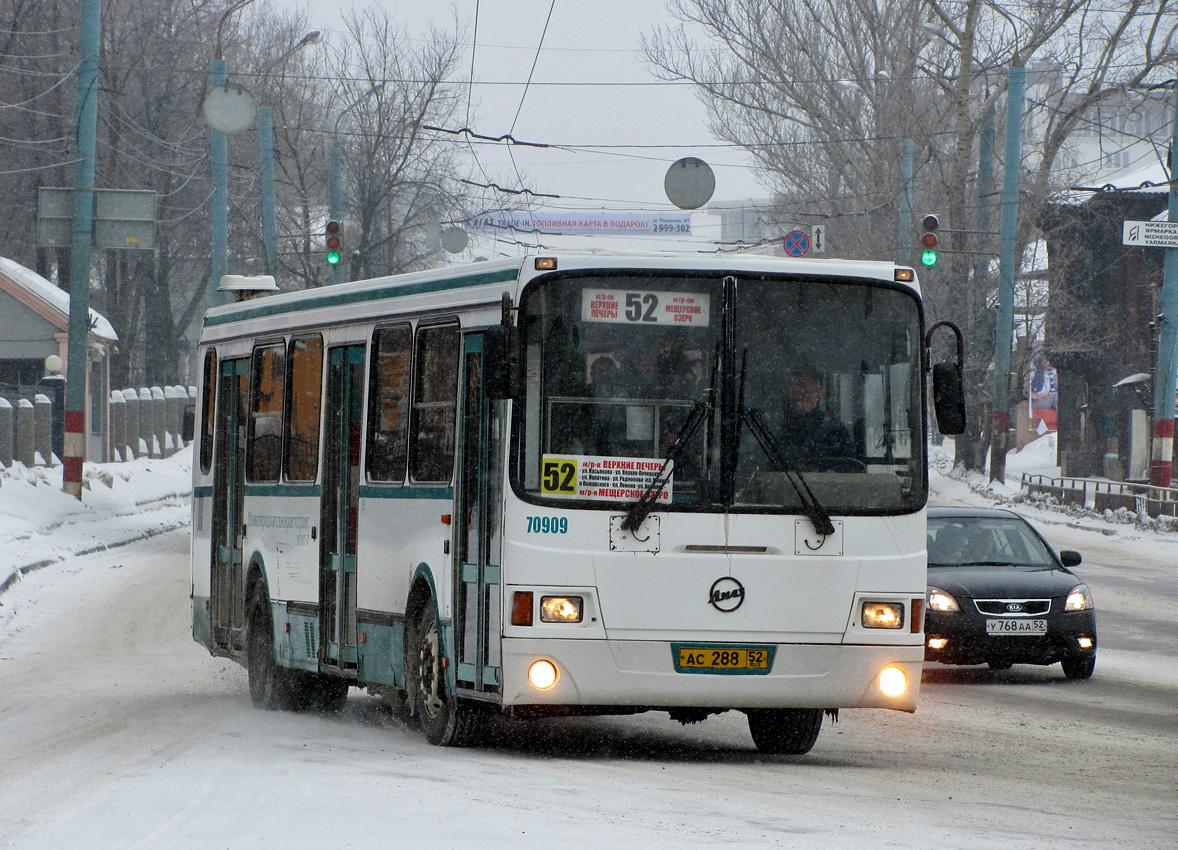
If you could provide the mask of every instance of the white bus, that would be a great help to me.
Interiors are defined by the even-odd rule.
[[[914,711],[921,679],[926,562],[925,343],[921,299],[913,270],[888,263],[736,257],[613,256],[546,254],[270,295],[210,309],[204,319],[193,500],[192,603],[194,639],[247,668],[251,698],[257,707],[340,709],[350,687],[362,687],[408,709],[435,745],[472,744],[489,715],[516,717],[661,711],[686,724],[729,709],[745,712],[755,747],[768,753],[804,753],[814,745],[825,713],[858,706]]]

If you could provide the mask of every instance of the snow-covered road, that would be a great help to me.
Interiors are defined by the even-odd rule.
[[[354,691],[340,718],[261,712],[250,707],[243,670],[206,654],[189,636],[187,531],[164,532],[127,546],[69,559],[26,576],[0,599],[0,848],[230,848],[266,843],[294,850],[388,845],[410,848],[668,847],[909,848],[1107,847],[1172,848],[1178,829],[1178,660],[1157,652],[1149,635],[1172,635],[1178,621],[1173,565],[1178,564],[1178,537],[1104,528],[1045,513],[1040,521],[1053,544],[1086,552],[1081,574],[1092,584],[1102,611],[1100,662],[1092,680],[1072,683],[1052,668],[929,668],[919,712],[846,711],[837,725],[826,725],[815,749],[804,758],[763,757],[754,750],[742,716],[729,714],[684,728],[660,714],[504,724],[495,743],[476,750],[435,749],[372,698]],[[965,485],[941,479],[942,498],[978,499]],[[162,505],[140,521],[166,523],[172,507]]]

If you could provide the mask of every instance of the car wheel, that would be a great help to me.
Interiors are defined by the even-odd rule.
[[[439,636],[435,603],[431,599],[421,610],[411,636],[407,661],[413,670],[411,698],[415,701],[415,710],[427,739],[431,744],[443,746],[469,746],[477,742],[481,728],[481,715],[476,708],[448,691],[446,674]]]
[[[746,711],[750,732],[757,748],[761,753],[801,755],[810,751],[818,738],[822,721],[823,709],[750,709]]]
[[[1013,662],[1005,659],[994,659],[987,661],[987,663],[991,670],[1005,670],[1009,669],[1013,666]]]
[[[1068,679],[1080,680],[1090,678],[1094,670],[1096,658],[1095,653],[1082,655],[1076,654],[1065,657],[1061,663],[1064,674]]]

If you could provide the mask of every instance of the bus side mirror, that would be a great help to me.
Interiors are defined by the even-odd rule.
[[[192,443],[195,433],[195,405],[190,404],[185,406],[182,413],[181,432],[181,437],[185,444]]]
[[[933,365],[933,404],[939,430],[944,435],[958,435],[964,433],[966,428],[963,384],[959,365],[951,362],[942,362]]]
[[[509,329],[502,326],[495,326],[487,329],[483,335],[483,384],[486,397],[492,400],[501,400],[513,398],[511,360],[509,348]]]

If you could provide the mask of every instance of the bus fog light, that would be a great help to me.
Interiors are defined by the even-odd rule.
[[[907,677],[903,670],[898,667],[893,666],[889,666],[882,671],[879,676],[879,685],[881,690],[886,696],[893,697],[897,697],[905,693],[907,686]]]
[[[887,602],[863,602],[861,621],[863,628],[876,629],[898,629],[903,626],[904,618],[904,607],[903,603]]]
[[[528,670],[528,680],[533,687],[540,690],[546,690],[550,688],[557,682],[558,672],[555,664],[547,659],[541,659],[532,663]]]
[[[557,622],[580,623],[583,618],[583,598],[578,596],[543,596],[540,603],[540,621],[550,623]]]

